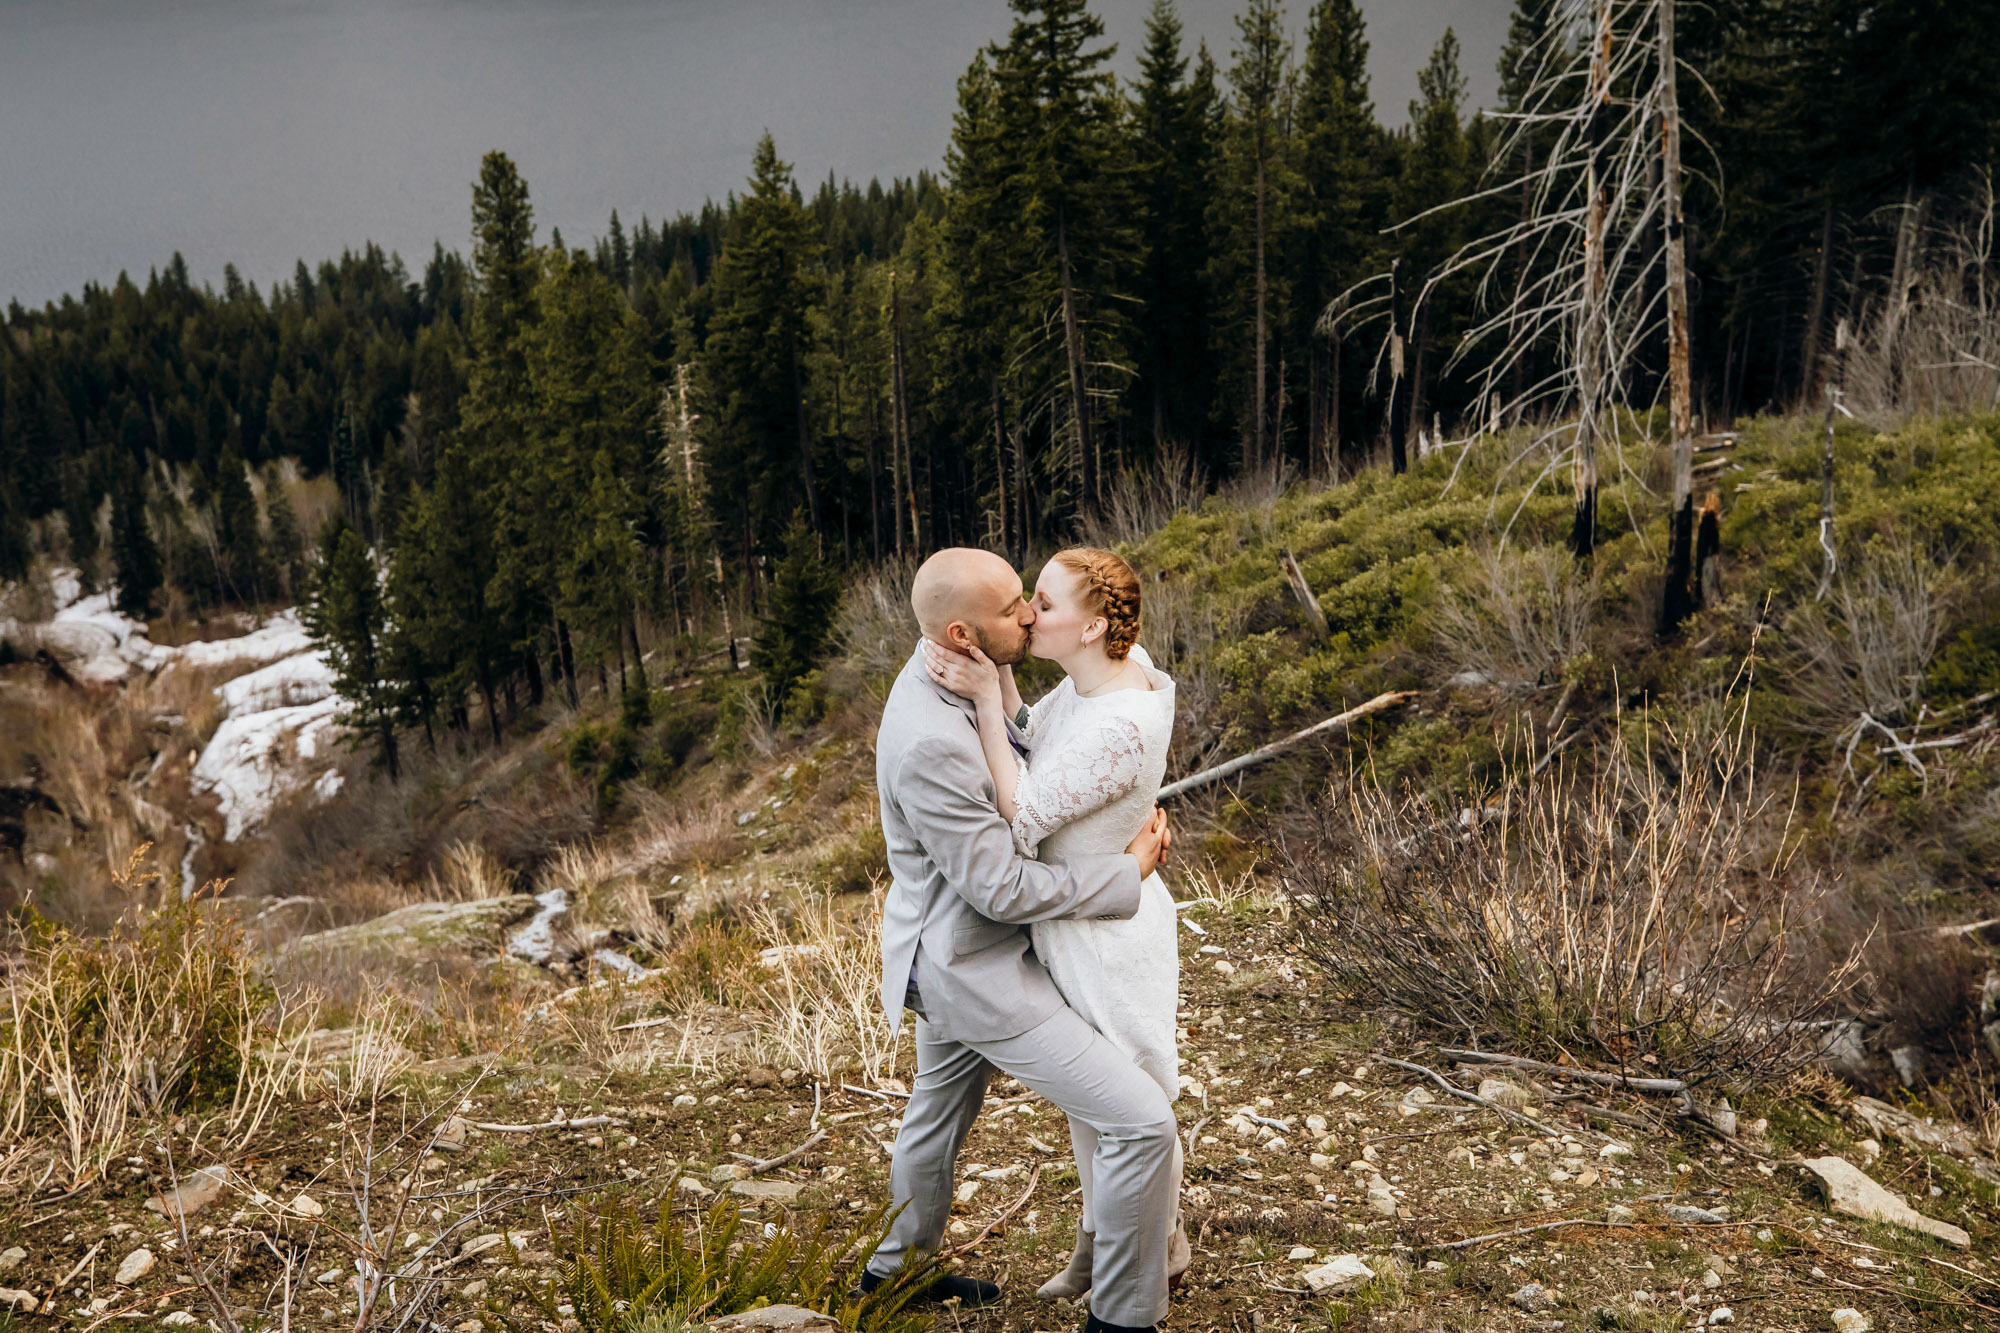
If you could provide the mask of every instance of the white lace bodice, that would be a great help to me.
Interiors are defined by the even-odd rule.
[[[1174,681],[1154,666],[1142,647],[1134,646],[1132,656],[1145,671],[1151,690],[1125,689],[1094,698],[1080,697],[1067,677],[1030,709],[1026,730],[1029,752],[1020,769],[1015,795],[1014,838],[1024,855],[1122,852],[1150,816],[1165,771],[1174,715]]]

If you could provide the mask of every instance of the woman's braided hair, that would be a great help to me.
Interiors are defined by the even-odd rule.
[[[1108,626],[1104,640],[1107,656],[1114,661],[1123,661],[1139,637],[1141,618],[1141,587],[1138,577],[1126,561],[1114,552],[1095,547],[1075,547],[1057,553],[1052,560],[1077,576],[1083,604],[1089,613],[1105,617]]]

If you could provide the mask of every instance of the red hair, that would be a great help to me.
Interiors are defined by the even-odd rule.
[[[1063,550],[1052,557],[1052,561],[1077,576],[1084,606],[1090,614],[1103,616],[1107,622],[1104,644],[1108,656],[1115,661],[1123,661],[1140,635],[1141,585],[1136,574],[1124,559],[1112,551],[1091,547],[1076,547]]]

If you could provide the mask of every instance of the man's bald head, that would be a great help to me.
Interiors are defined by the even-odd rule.
[[[960,650],[973,643],[997,663],[1018,662],[1025,653],[1032,613],[1024,608],[1021,577],[1007,560],[992,552],[971,548],[946,548],[927,558],[912,581],[911,604],[923,635],[937,643]]]

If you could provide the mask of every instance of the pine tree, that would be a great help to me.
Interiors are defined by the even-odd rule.
[[[264,512],[269,534],[267,551],[272,573],[283,595],[297,599],[304,592],[306,584],[305,547],[295,511],[282,481],[274,470],[266,474]]]
[[[1202,279],[1209,260],[1206,215],[1211,205],[1215,122],[1219,115],[1213,65],[1204,48],[1192,80],[1181,48],[1182,26],[1172,0],[1155,0],[1148,19],[1132,116],[1137,191],[1142,205],[1143,264],[1135,277],[1134,294],[1142,307],[1133,408],[1157,444],[1199,442],[1213,380],[1208,368],[1208,293]]]
[[[349,703],[349,722],[358,732],[375,735],[381,760],[393,781],[400,777],[396,735],[396,689],[385,673],[386,610],[375,562],[359,533],[345,521],[337,520],[328,526],[311,579],[312,586],[302,617],[313,643],[327,653],[336,693]]]
[[[158,549],[147,526],[142,479],[136,465],[126,463],[126,472],[113,497],[112,538],[117,593],[116,604],[121,613],[143,620],[150,616],[153,602],[161,586],[162,574]]]
[[[1045,368],[1025,390],[1065,403],[1068,479],[1073,503],[1088,512],[1096,505],[1103,460],[1096,399],[1115,395],[1129,373],[1128,324],[1122,307],[1139,247],[1121,101],[1108,63],[1116,48],[1098,45],[1104,26],[1082,0],[1009,0],[1016,17],[1008,41],[996,56],[998,131],[1007,137],[1013,172],[1008,183],[1025,254],[1030,258],[1023,293],[1029,325],[1060,329],[1059,360],[1049,366],[1046,351],[1036,358]]]
[[[1223,174],[1215,196],[1221,233],[1217,243],[1218,280],[1231,297],[1224,304],[1225,323],[1245,340],[1230,342],[1232,379],[1242,386],[1240,424],[1244,465],[1254,469],[1270,464],[1283,444],[1275,412],[1284,371],[1272,335],[1290,323],[1290,281],[1278,257],[1291,242],[1298,223],[1290,44],[1278,0],[1252,0],[1236,21],[1239,34],[1229,75],[1232,91],[1223,142]]]
[[[761,670],[769,697],[788,710],[793,709],[792,690],[821,661],[831,642],[841,586],[840,574],[819,556],[817,537],[801,515],[795,514],[783,537],[783,554],[772,575],[766,615],[760,623],[753,643],[753,660]]]
[[[1348,436],[1345,407],[1361,377],[1343,374],[1344,349],[1337,331],[1320,332],[1329,308],[1340,295],[1379,267],[1379,237],[1386,201],[1381,130],[1374,118],[1367,67],[1369,49],[1364,20],[1355,0],[1318,0],[1309,16],[1298,94],[1298,159],[1305,217],[1295,251],[1300,342],[1310,349],[1306,410],[1308,458],[1331,474]]]
[[[256,500],[248,480],[245,466],[232,447],[225,449],[218,459],[215,493],[217,543],[229,586],[240,601],[253,605],[261,600],[264,584],[264,549]]]
[[[804,375],[812,337],[810,314],[822,291],[818,271],[822,249],[813,220],[799,201],[790,166],[778,157],[774,141],[767,132],[754,150],[748,194],[742,199],[736,232],[722,256],[713,287],[714,310],[706,347],[708,376],[720,399],[721,412],[711,466],[712,502],[721,530],[745,558],[768,547],[785,515],[802,506],[815,532],[819,526],[819,497],[806,406]]]
[[[484,615],[509,656],[527,668],[531,702],[540,702],[542,686],[537,647],[550,623],[553,593],[553,519],[543,478],[527,465],[532,407],[525,351],[537,315],[535,293],[543,262],[534,242],[534,219],[527,185],[505,154],[487,153],[473,192],[473,263],[475,300],[470,338],[472,361],[460,406],[461,482],[476,490],[476,501],[460,513],[485,531],[465,535],[464,550],[487,561],[473,573],[484,590]],[[563,653],[564,675],[574,693],[569,654]]]
[[[1472,144],[1462,123],[1466,84],[1459,65],[1459,44],[1454,31],[1448,27],[1418,76],[1419,96],[1409,104],[1409,123],[1393,200],[1397,215],[1404,223],[1396,237],[1407,271],[1426,275],[1438,269],[1469,238],[1471,211],[1463,206],[1431,212],[1469,193],[1477,171]],[[1410,430],[1428,435],[1435,406],[1432,379],[1438,366],[1456,343],[1470,309],[1468,281],[1461,279],[1444,286],[1434,286],[1411,307],[1407,356]]]

